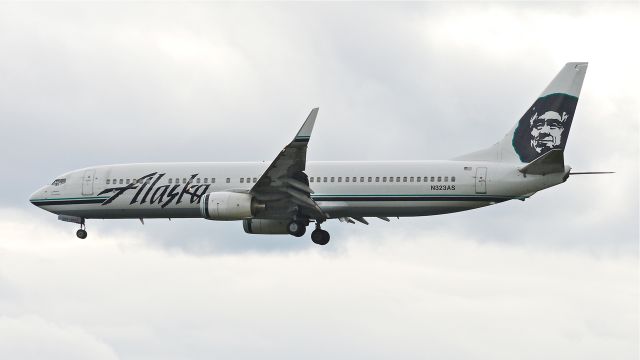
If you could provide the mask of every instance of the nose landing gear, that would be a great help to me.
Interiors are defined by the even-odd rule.
[[[85,239],[87,236],[87,232],[85,229],[85,225],[83,224],[81,224],[81,228],[77,230],[76,235],[77,237],[81,239]]]

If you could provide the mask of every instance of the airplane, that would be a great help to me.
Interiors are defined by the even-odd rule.
[[[89,219],[139,219],[143,223],[145,218],[199,218],[222,221],[242,221],[245,232],[252,234],[287,234],[299,237],[305,234],[307,227],[314,223],[311,239],[315,244],[327,245],[331,235],[320,227],[327,220],[337,219],[342,222],[370,224],[366,218],[378,218],[388,222],[390,217],[426,216],[458,212],[492,205],[515,199],[523,201],[539,191],[565,182],[570,175],[601,173],[605,172],[572,173],[564,161],[564,151],[588,64],[584,62],[570,62],[565,65],[521,118],[502,139],[490,147],[448,160],[430,161],[306,161],[307,149],[319,108],[313,109],[293,139],[270,163],[260,162],[147,163],[94,166],[64,173],[31,195],[30,203],[57,215],[59,220],[79,224],[76,236],[82,239],[87,237],[85,221]]]

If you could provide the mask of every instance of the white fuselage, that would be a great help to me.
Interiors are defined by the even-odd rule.
[[[311,197],[331,218],[356,217],[424,216],[456,212],[485,206],[512,199],[523,199],[540,190],[562,183],[570,170],[567,166],[564,173],[542,175],[524,175],[518,171],[518,164],[474,161],[404,161],[400,162],[308,162],[305,173],[309,175],[309,186],[314,192]],[[40,207],[55,214],[91,218],[200,218],[199,201],[204,194],[219,191],[249,191],[270,163],[248,163],[160,163],[113,165],[91,167],[63,174],[60,178],[65,180],[62,184],[45,186],[32,195],[31,202]]]

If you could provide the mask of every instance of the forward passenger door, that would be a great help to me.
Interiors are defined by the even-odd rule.
[[[95,169],[92,169],[84,171],[82,182],[82,195],[92,195],[94,191],[93,189],[94,181]]]

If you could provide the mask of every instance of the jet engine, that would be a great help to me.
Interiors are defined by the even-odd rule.
[[[289,234],[287,227],[289,221],[285,220],[259,219],[243,219],[243,227],[245,232],[251,234]]]
[[[252,217],[258,212],[264,209],[265,205],[254,199],[251,194],[230,192],[212,192],[202,197],[200,203],[200,211],[203,218],[211,220],[240,220]]]

